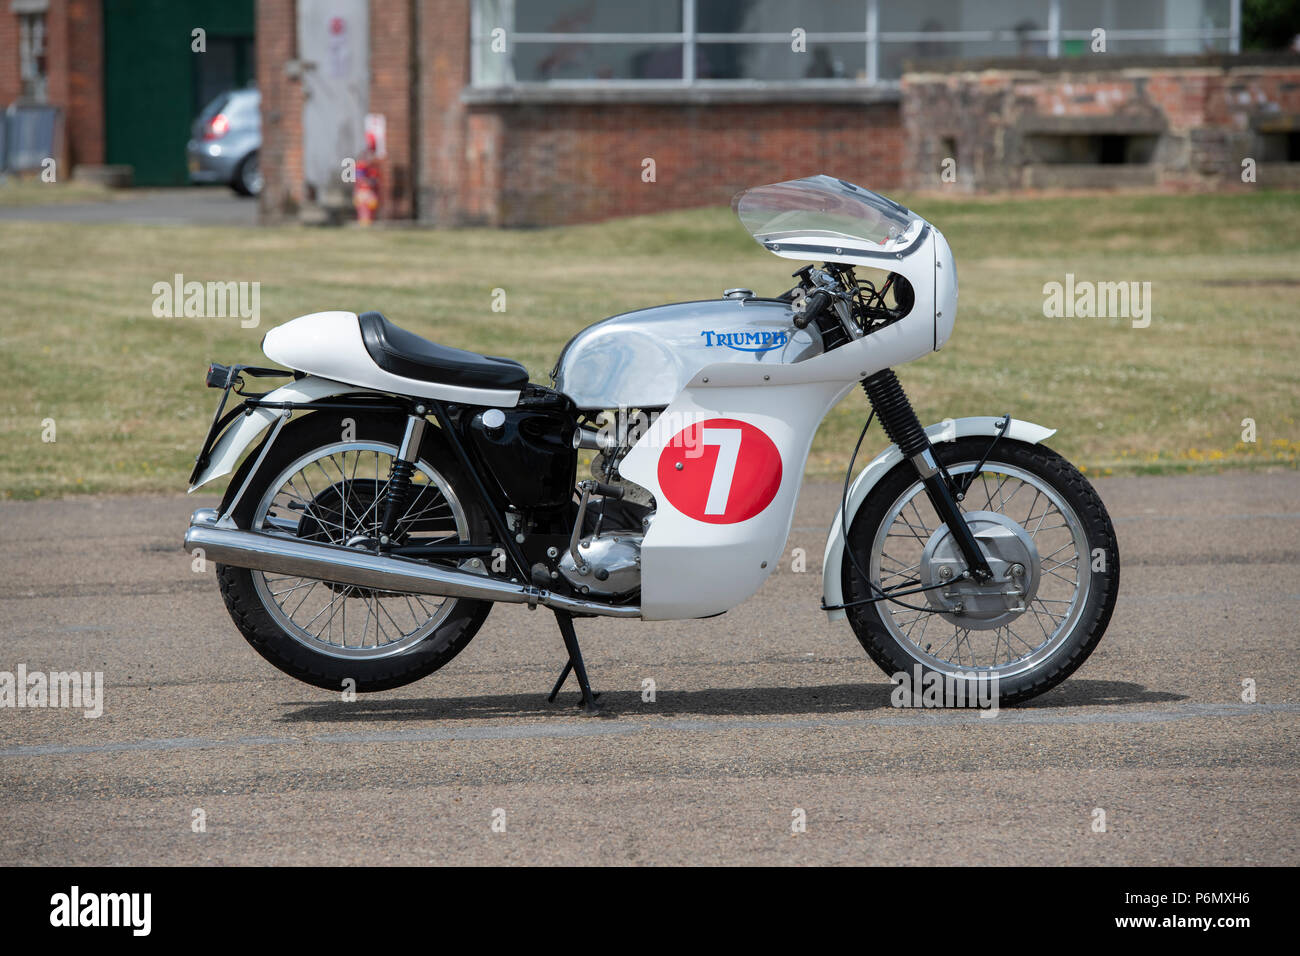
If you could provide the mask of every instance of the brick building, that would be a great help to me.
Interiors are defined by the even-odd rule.
[[[937,186],[950,165],[958,187],[971,190],[1116,185],[1205,188],[1238,181],[1242,158],[1257,160],[1264,183],[1294,183],[1300,151],[1300,60],[1294,55],[1240,55],[1240,0],[785,0],[668,0],[638,5],[612,0],[0,0],[0,106],[19,100],[56,104],[66,117],[65,159],[75,164],[128,163],[140,184],[180,182],[187,124],[217,85],[242,83],[254,69],[262,95],[263,216],[272,221],[331,204],[347,210],[348,169],[364,148],[366,117],[383,117],[383,216],[435,224],[539,225],[724,202],[740,187],[828,170],[879,189]],[[203,25],[219,56],[190,54],[189,32]]]
[[[429,223],[522,225],[585,220],[728,200],[739,184],[766,177],[798,176],[829,162],[871,183],[897,185],[902,141],[897,89],[859,85],[798,87],[767,90],[657,83],[571,84],[567,83],[477,84],[473,80],[472,20],[476,12],[470,0],[372,0],[369,5],[370,111],[386,117],[387,147],[384,210],[389,217],[416,217]],[[303,0],[258,0],[259,82],[263,97],[263,208],[271,217],[293,213],[305,201],[321,198],[303,183],[304,66],[295,42]],[[643,188],[647,158],[654,161],[655,188]]]
[[[108,164],[130,166],[139,185],[183,185],[187,180],[185,149],[191,122],[204,104],[219,92],[249,82],[253,66],[253,0],[0,0],[0,108],[14,103],[58,107],[64,123],[59,167]],[[195,50],[195,29],[203,32],[201,51]]]
[[[75,164],[98,164],[104,162],[105,138],[103,87],[102,0],[0,0],[0,107],[19,102],[50,104],[62,108],[64,132],[60,142],[59,169],[66,169]]]
[[[383,215],[440,224],[539,225],[727,201],[741,186],[828,171],[883,189],[938,183],[939,164],[954,152],[965,188],[992,189],[1042,185],[1195,185],[1227,180],[1236,154],[1273,136],[1258,122],[1261,95],[1270,105],[1274,133],[1294,114],[1295,60],[1239,62],[1240,0],[810,0],[793,5],[775,0],[676,0],[640,5],[594,0],[258,0],[259,82],[263,92],[265,215],[289,216],[333,187],[305,175],[303,115],[314,76],[361,57],[369,61],[365,110],[386,118],[387,158]],[[335,44],[303,50],[304,19],[339,18]],[[344,57],[344,36],[360,45]],[[347,153],[332,158],[345,169]]]
[[[1274,187],[1300,187],[1300,57],[1290,54],[1229,56],[1119,57],[1105,62],[1043,59],[955,63],[904,75],[902,109],[909,160],[906,181],[914,189],[941,185],[945,161],[951,161],[951,182],[963,189],[986,191],[1032,188],[1088,188],[1143,187],[1209,189],[1240,183],[1244,172],[1255,182]]]

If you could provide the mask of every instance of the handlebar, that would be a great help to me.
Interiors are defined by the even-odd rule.
[[[833,301],[832,295],[824,290],[818,290],[806,296],[804,309],[801,313],[795,316],[794,321],[795,328],[804,329]]]

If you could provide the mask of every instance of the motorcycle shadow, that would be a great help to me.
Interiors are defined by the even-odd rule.
[[[743,717],[864,714],[894,710],[890,697],[895,686],[883,682],[787,687],[721,688],[694,690],[659,690],[653,702],[643,700],[640,691],[616,691],[601,693],[599,702],[606,716],[635,717]],[[352,702],[288,701],[280,722],[334,724],[444,720],[473,720],[576,715],[577,692],[564,690],[554,703],[547,702],[545,692],[440,698],[361,697]],[[1131,681],[1071,680],[1016,709],[1033,710],[1074,707],[1130,705],[1173,702],[1187,699],[1186,695],[1149,689]]]

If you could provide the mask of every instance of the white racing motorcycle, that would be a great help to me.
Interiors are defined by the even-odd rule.
[[[1023,702],[1060,682],[1087,658],[1107,626],[1116,599],[1120,565],[1113,528],[1100,498],[1079,471],[1042,444],[1054,430],[1006,416],[958,418],[923,429],[891,367],[921,358],[947,342],[956,319],[957,275],[950,245],[932,224],[881,195],[827,175],[748,189],[732,205],[760,246],[781,257],[824,264],[799,268],[795,287],[775,298],[731,288],[720,299],[664,305],[607,318],[568,342],[546,386],[530,382],[522,364],[431,343],[373,313],[327,312],[302,316],[268,332],[262,344],[267,357],[291,370],[294,381],[262,394],[246,390],[246,380],[291,373],[257,367],[211,365],[206,382],[224,392],[191,478],[191,491],[235,471],[220,507],[193,513],[185,546],[216,562],[221,591],[238,628],[261,655],[288,674],[320,687],[377,691],[406,684],[441,668],[471,641],[495,601],[548,607],[557,619],[569,657],[550,700],[573,671],[587,712],[597,710],[572,622],[590,616],[668,620],[718,616],[753,595],[781,561],[814,432],[828,411],[859,383],[892,443],[846,485],[824,552],[822,611],[849,622],[866,651],[889,675],[903,673],[956,689],[959,701]],[[592,453],[591,478],[576,480],[582,450]]]

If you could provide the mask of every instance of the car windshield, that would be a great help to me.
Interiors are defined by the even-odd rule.
[[[749,188],[733,198],[732,206],[744,226],[757,241],[770,249],[775,244],[795,242],[821,246],[844,241],[857,246],[865,243],[888,250],[915,237],[924,221],[901,205],[872,191],[827,175]]]

